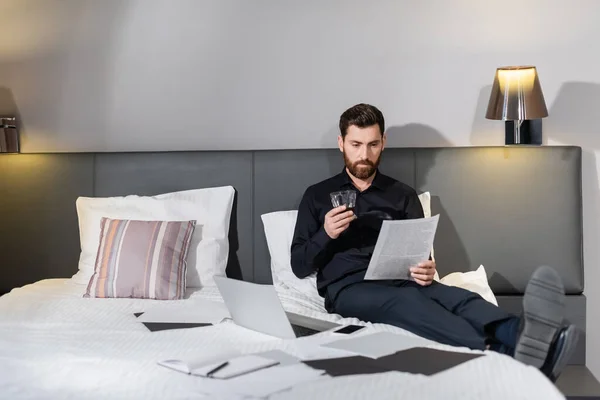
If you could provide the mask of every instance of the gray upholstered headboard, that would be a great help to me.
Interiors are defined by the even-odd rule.
[[[580,294],[583,290],[581,168],[581,153],[578,147],[515,147],[455,148],[387,149],[380,170],[410,185],[420,192],[429,191],[432,196],[432,214],[440,214],[439,226],[434,245],[437,264],[442,276],[450,272],[474,270],[482,263],[490,276],[490,284],[496,294],[515,294],[522,293],[529,277],[536,267],[543,264],[559,269],[569,294]],[[267,283],[270,279],[269,256],[259,215],[270,211],[296,209],[306,187],[341,171],[343,164],[338,150],[258,151],[254,159],[254,272],[256,280]]]
[[[79,252],[77,217],[74,203],[78,196],[149,195],[202,187],[231,185],[237,190],[231,225],[228,275],[262,283],[271,282],[269,257],[260,216],[266,212],[295,209],[306,187],[341,171],[343,166],[341,154],[335,149],[311,150],[155,152],[151,153],[73,153],[0,155],[0,293],[25,284],[49,277],[69,277],[76,272]],[[520,296],[531,273],[540,264],[550,265],[559,271],[569,294],[568,311],[575,322],[585,329],[585,297],[581,295],[584,287],[582,238],[581,148],[568,146],[545,147],[466,147],[385,149],[381,171],[414,187],[420,192],[430,191],[432,196],[432,213],[441,215],[434,246],[441,276],[450,272],[472,270],[484,265],[501,306],[517,312],[520,306]],[[578,351],[577,360],[582,361],[582,351]]]

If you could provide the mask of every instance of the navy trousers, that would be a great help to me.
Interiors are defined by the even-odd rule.
[[[343,288],[329,303],[330,311],[346,317],[355,317],[366,322],[390,324],[410,331],[418,335],[438,342],[455,346],[465,346],[469,348],[483,350],[489,344],[494,343],[493,332],[498,323],[515,318],[515,317],[483,299],[477,294],[460,288],[444,285],[434,281],[430,286],[422,286],[412,281],[362,281]]]

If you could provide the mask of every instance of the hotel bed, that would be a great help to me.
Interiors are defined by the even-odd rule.
[[[228,234],[228,253],[220,258],[228,276],[249,281],[274,284],[284,308],[291,313],[346,324],[365,324],[369,328],[354,335],[383,331],[415,336],[389,325],[371,324],[326,313],[314,287],[314,279],[296,280],[281,260],[285,260],[293,213],[306,187],[341,170],[340,153],[334,150],[285,150],[280,151],[46,154],[0,155],[0,192],[10,194],[0,198],[0,293],[9,292],[0,298],[0,394],[10,399],[41,398],[163,398],[176,399],[202,396],[204,380],[159,367],[159,360],[235,349],[249,354],[278,348],[302,358],[317,357],[313,345],[340,337],[332,331],[286,341],[241,328],[229,320],[208,327],[151,332],[133,315],[154,304],[189,310],[193,305],[224,307],[215,285],[187,286],[183,300],[156,300],[120,298],[83,298],[89,276],[75,276],[81,253],[80,230],[75,204],[78,197],[145,196],[229,185],[235,189]],[[571,364],[585,364],[585,297],[583,291],[581,192],[581,148],[562,147],[536,147],[387,149],[380,169],[429,196],[431,214],[441,214],[434,247],[440,277],[456,272],[475,272],[481,264],[486,268],[486,288],[502,308],[519,314],[523,290],[530,274],[539,264],[554,266],[564,280],[567,296],[567,320],[577,325],[582,334]],[[449,399],[564,398],[554,385],[538,371],[500,354],[486,352],[484,356],[431,376],[396,372],[335,378],[326,377],[271,396],[275,398],[444,398]],[[476,353],[467,349],[431,344],[438,349]]]
[[[141,312],[157,301],[133,299],[85,299],[81,297],[81,286],[68,279],[47,279],[16,289],[0,299],[0,392],[5,399],[104,399],[108,398],[173,399],[202,397],[204,379],[169,370],[156,364],[158,360],[223,352],[235,349],[247,354],[279,349],[301,358],[314,358],[316,353],[306,345],[312,341],[322,341],[337,334],[327,332],[294,340],[282,340],[245,329],[227,321],[209,327],[149,332],[132,313]],[[429,377],[400,372],[333,378],[325,377],[273,395],[273,399],[296,399],[319,398],[337,399],[358,398],[406,398],[485,399],[528,398],[563,399],[562,394],[536,369],[525,366],[508,357],[489,352],[484,356]],[[342,323],[354,323],[358,321],[316,311],[306,306],[306,299],[289,294],[280,296],[285,309],[295,313]],[[215,307],[222,307],[222,301],[215,287],[191,291],[184,300],[168,301],[174,310],[196,303],[206,306],[205,300],[215,303]],[[406,335],[411,333],[386,325],[367,325],[370,332],[386,331]],[[434,348],[465,352],[471,350],[432,344]],[[235,398],[235,394],[228,394],[226,398]]]

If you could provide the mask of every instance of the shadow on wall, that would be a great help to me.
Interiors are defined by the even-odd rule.
[[[336,124],[323,133],[321,139],[321,148],[333,148],[338,149],[338,140],[337,138],[340,133],[339,128]]]
[[[447,139],[447,138],[435,129],[429,126],[417,123],[411,123],[404,125],[389,126],[386,130],[387,141],[386,148],[404,148],[435,147],[450,147],[455,145]],[[339,133],[337,126],[328,130],[323,136],[321,142],[325,147],[329,147],[333,146],[336,150],[332,150],[330,161],[330,171],[332,175],[339,173],[343,167],[343,157],[338,148],[337,143],[337,137]],[[425,169],[424,174],[418,182],[424,182],[428,168]],[[385,158],[385,151],[383,156]]]
[[[344,167],[344,161],[343,156],[338,147],[338,137],[340,134],[339,125],[334,125],[325,132],[323,134],[321,138],[321,148],[326,149],[330,149],[327,154],[328,164],[329,168],[329,172],[328,176],[333,176],[340,173]],[[298,199],[299,204],[300,199]]]
[[[0,86],[0,117],[4,117],[13,116],[19,117],[18,109],[12,92],[9,88]]]
[[[450,147],[455,145],[452,142],[437,130],[429,126],[417,123],[410,123],[408,124],[395,126],[391,126],[386,130],[387,140],[387,147],[391,148],[404,147]]]
[[[596,155],[600,150],[600,136],[598,132],[598,120],[597,115],[600,108],[600,85],[595,83],[577,82],[566,82],[561,87],[555,100],[549,109],[549,115],[544,122],[543,136],[545,144],[556,142],[567,145],[576,145],[582,147],[582,171],[584,252],[585,280],[587,288],[584,292],[588,300],[588,311],[600,304],[600,299],[594,286],[600,279],[600,273],[597,267],[600,262],[600,252],[598,244],[600,240],[600,193]],[[600,360],[588,355],[600,353],[600,342],[587,340],[588,351],[587,364],[596,375],[600,374]],[[600,320],[595,313],[588,313],[587,332],[586,337],[597,337],[600,330]]]
[[[0,65],[0,86],[8,87],[14,94],[21,116],[22,127],[21,132],[22,150],[27,151],[29,142],[36,143],[33,151],[75,149],[86,148],[85,138],[93,138],[94,143],[105,136],[110,97],[108,80],[114,61],[111,55],[120,33],[121,17],[130,6],[130,2],[100,2],[92,0],[35,2],[18,0],[12,7],[13,18],[20,21],[21,26],[34,24],[40,34],[35,43],[22,43],[28,50],[13,54],[3,49]],[[39,28],[39,21],[32,19],[34,15],[45,15],[44,27]],[[50,31],[59,30],[51,39],[44,37],[44,29]],[[0,35],[5,30],[0,26]]]
[[[51,143],[56,140],[60,129],[60,110],[62,106],[60,99],[62,92],[61,86],[67,72],[65,63],[66,57],[59,53],[45,53],[38,55],[30,55],[30,58],[14,60],[7,62],[0,63],[0,84],[7,89],[2,95],[2,106],[8,109],[19,110],[19,129],[21,148],[21,152],[26,152],[29,139],[37,137],[40,143]],[[14,101],[13,107],[9,104]]]
[[[449,147],[454,145],[451,141],[434,128],[423,124],[415,123],[411,123],[403,125],[397,125],[391,126],[386,129],[387,142],[386,147],[391,148],[424,147]],[[321,143],[323,148],[338,148],[337,141],[339,134],[339,128],[335,126],[327,130],[322,136]]]
[[[470,138],[470,142],[472,146],[491,146],[504,145],[505,141],[504,132],[505,121],[489,120],[485,118],[485,117],[492,88],[492,85],[487,85],[481,88],[477,102],[476,109],[474,115]]]
[[[597,244],[600,240],[600,193],[596,155],[600,150],[600,136],[598,132],[598,124],[597,113],[600,108],[600,84],[577,82],[566,82],[561,87],[555,100],[549,109],[549,115],[544,122],[543,139],[545,144],[552,144],[556,142],[567,145],[576,145],[582,147],[582,174],[584,242],[586,271],[589,275],[585,282],[592,282],[600,280],[600,274],[593,276],[597,270],[596,266],[600,261],[600,252]]]
[[[411,123],[400,126],[392,126],[387,130],[388,140],[388,147],[410,147],[417,148],[430,147],[432,153],[418,159],[416,165],[415,188],[419,194],[426,191],[431,191],[431,215],[440,215],[437,232],[434,243],[435,254],[441,278],[450,272],[469,270],[470,262],[466,249],[460,238],[452,218],[448,213],[442,201],[436,191],[428,185],[428,174],[435,165],[437,155],[435,147],[454,147],[453,143],[440,132],[429,126],[416,123]],[[448,260],[453,260],[452,265],[448,264]]]

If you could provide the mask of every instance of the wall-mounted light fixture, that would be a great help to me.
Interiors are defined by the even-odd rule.
[[[514,128],[513,132],[514,138],[509,144],[532,144],[528,134],[524,139],[521,134],[521,127],[524,121],[540,119],[549,116],[535,66],[510,66],[497,68],[485,118],[495,120],[502,120],[513,123]]]
[[[0,118],[0,153],[20,153],[20,148],[19,137],[15,117],[6,117],[4,118]]]

